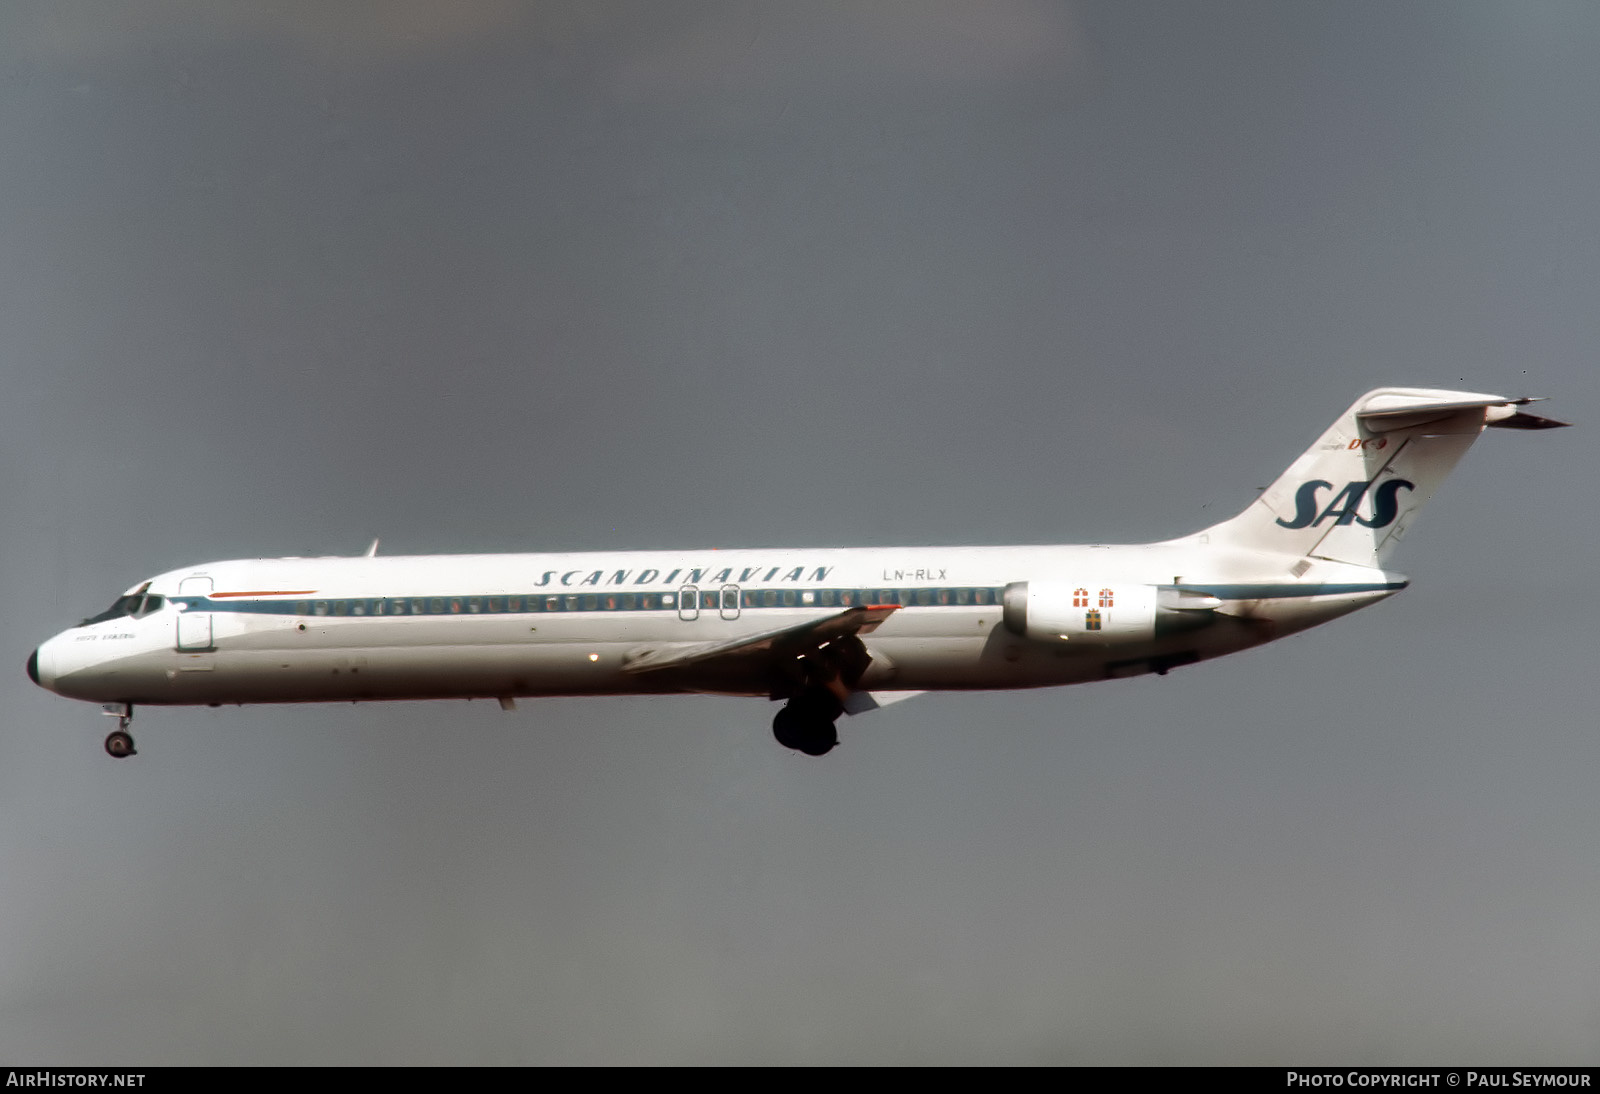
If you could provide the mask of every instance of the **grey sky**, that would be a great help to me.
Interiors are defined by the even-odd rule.
[[[13,4],[0,11],[0,500],[7,515],[0,783],[0,1060],[15,1062],[804,1062],[1593,1063],[1600,1050],[1600,846],[1593,582],[1571,567],[1593,544],[1600,149],[1600,13],[1591,4],[213,4]],[[841,725],[845,746],[813,763],[772,742],[766,703],[702,698],[348,706],[140,712],[136,761],[107,760],[97,711],[32,688],[21,669],[32,646],[152,573],[203,560],[266,554],[413,552],[698,546],[1135,541],[1185,533],[1238,510],[1361,391],[1386,382],[1548,395],[1567,432],[1484,437],[1395,559],[1416,584],[1393,601],[1279,645],[1157,678],[1035,693],[926,697]]]

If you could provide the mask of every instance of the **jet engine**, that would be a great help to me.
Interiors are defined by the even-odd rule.
[[[1223,603],[1215,597],[1175,587],[1119,582],[1082,582],[1037,581],[1008,583],[1004,591],[1002,623],[1012,633],[1038,641],[1117,645],[1141,642],[1208,626],[1215,621],[1215,609]]]

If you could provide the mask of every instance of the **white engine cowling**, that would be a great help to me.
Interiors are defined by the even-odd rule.
[[[1002,621],[1007,629],[1020,636],[1042,641],[1065,641],[1110,645],[1147,641],[1170,634],[1201,628],[1215,621],[1214,610],[1221,602],[1209,596],[1199,596],[1171,587],[1119,582],[1108,583],[1014,582],[1005,587]]]

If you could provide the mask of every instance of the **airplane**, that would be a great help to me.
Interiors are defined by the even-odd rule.
[[[783,703],[772,723],[779,744],[814,757],[838,745],[837,720],[928,691],[1040,687],[1167,672],[1294,634],[1387,598],[1410,583],[1386,565],[1426,500],[1485,428],[1544,429],[1567,425],[1521,409],[1537,399],[1393,386],[1364,394],[1266,490],[1230,520],[1177,539],[1134,545],[695,550],[435,556],[361,556],[220,561],[171,571],[135,584],[105,610],[42,643],[26,661],[29,678],[58,695],[99,703],[117,722],[103,744],[113,758],[136,754],[128,728],[135,706],[486,698],[510,710],[521,697],[684,693],[766,697]]]

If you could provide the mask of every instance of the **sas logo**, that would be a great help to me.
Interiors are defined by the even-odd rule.
[[[1414,483],[1401,479],[1390,479],[1372,490],[1372,515],[1370,519],[1360,515],[1358,509],[1372,484],[1361,481],[1350,482],[1319,512],[1318,490],[1332,488],[1332,483],[1320,479],[1303,483],[1296,492],[1296,514],[1293,521],[1277,520],[1279,526],[1290,529],[1300,529],[1319,526],[1327,519],[1334,518],[1336,526],[1356,523],[1369,528],[1383,528],[1393,523],[1398,514],[1397,493],[1402,489],[1415,490]]]

